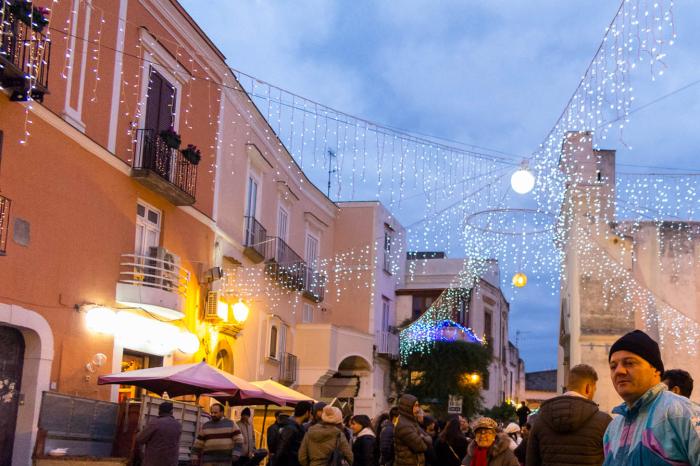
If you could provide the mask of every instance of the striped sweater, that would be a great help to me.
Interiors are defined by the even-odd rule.
[[[243,438],[239,429],[235,422],[225,417],[218,421],[211,420],[202,426],[198,435],[192,448],[192,460],[197,461],[201,461],[202,464],[223,462],[230,463],[233,457],[240,457],[243,445]]]

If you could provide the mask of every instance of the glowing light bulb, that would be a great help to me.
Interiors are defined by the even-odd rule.
[[[535,175],[524,165],[511,175],[511,186],[514,191],[519,194],[526,194],[530,192],[534,188],[535,182]]]
[[[108,308],[104,307],[94,307],[88,311],[85,317],[87,327],[92,331],[99,333],[111,334],[114,333],[114,326],[116,318],[115,312]]]
[[[514,275],[512,279],[512,283],[515,287],[520,288],[524,287],[527,283],[527,277],[524,273],[520,272],[519,272]]]
[[[233,313],[234,317],[237,322],[242,323],[246,321],[249,314],[249,309],[246,304],[239,300],[238,302],[233,305]]]

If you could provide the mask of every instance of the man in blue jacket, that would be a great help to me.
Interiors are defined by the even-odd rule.
[[[614,408],[613,413],[619,415],[610,423],[604,437],[605,466],[665,466],[700,465],[700,409],[688,400],[669,391],[660,379],[664,369],[658,344],[642,331],[636,330],[623,336],[612,345],[609,354],[610,373],[613,384],[624,403]]]

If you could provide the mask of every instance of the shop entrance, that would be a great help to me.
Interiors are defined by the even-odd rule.
[[[23,336],[17,329],[0,325],[0,466],[11,466],[18,408],[20,400],[21,379],[23,367],[25,345]]]

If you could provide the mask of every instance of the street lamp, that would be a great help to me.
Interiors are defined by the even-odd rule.
[[[242,324],[247,320],[249,313],[249,309],[247,305],[240,300],[233,305],[233,313],[234,317],[237,322]]]
[[[535,177],[533,173],[528,169],[526,161],[525,163],[524,161],[520,168],[512,174],[511,179],[511,186],[514,191],[519,194],[526,194],[530,192],[534,188],[535,182]]]
[[[520,288],[524,287],[527,283],[527,277],[525,273],[519,272],[514,275],[512,279],[512,283],[515,287]]]

